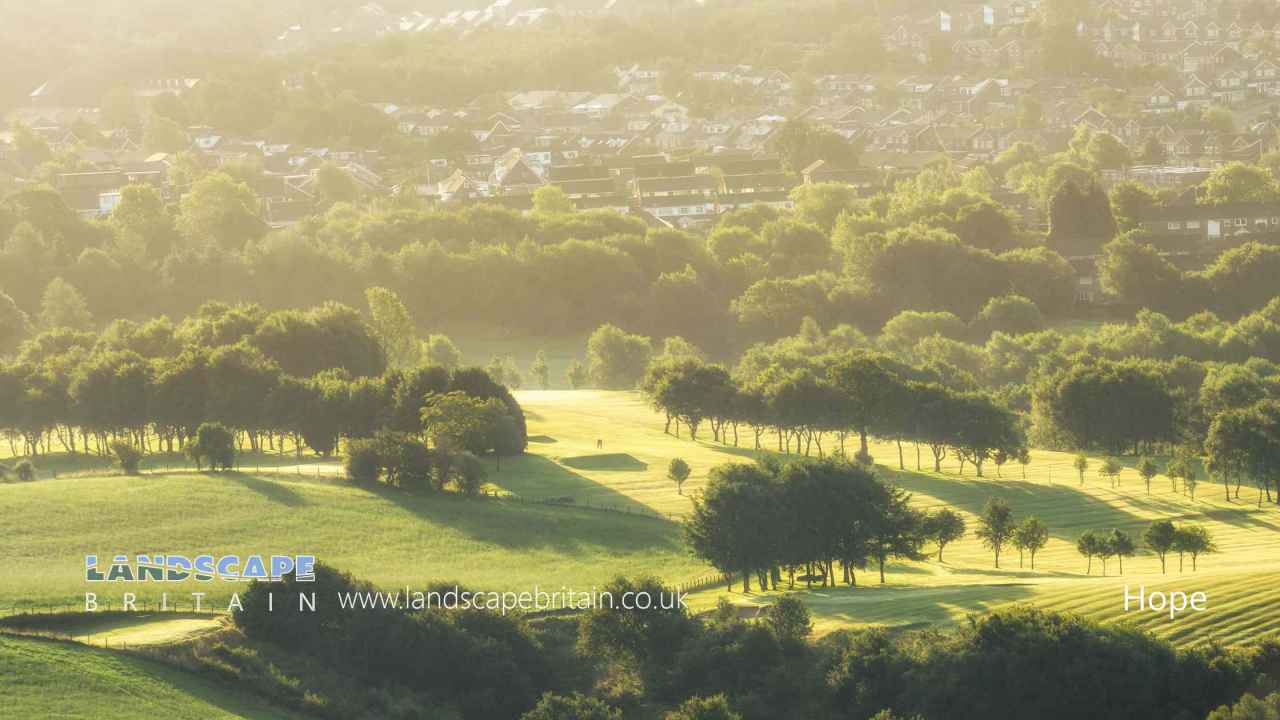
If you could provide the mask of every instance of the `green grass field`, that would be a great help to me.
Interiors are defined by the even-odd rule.
[[[564,584],[584,591],[617,575],[655,572],[675,583],[708,573],[707,567],[685,554],[674,522],[591,510],[449,496],[417,496],[390,489],[364,489],[341,484],[237,474],[218,476],[183,474],[134,477],[72,478],[0,486],[0,516],[8,519],[0,533],[0,608],[82,605],[85,591],[95,591],[119,605],[114,588],[84,583],[84,554],[144,553],[283,554],[308,553],[385,588],[422,587],[431,582],[455,581],[477,589],[557,589]],[[163,589],[186,610],[190,605],[189,592],[208,592],[207,603],[224,603],[239,586],[224,582],[130,585],[142,598],[155,600]],[[504,471],[517,472],[516,463],[504,463]]]
[[[166,718],[177,720],[208,720],[238,718],[261,720],[293,718],[258,699],[196,675],[135,655],[92,648],[75,643],[0,635],[0,715],[15,718],[68,718],[124,720]]]
[[[504,462],[489,487],[526,499],[573,498],[576,508],[438,496],[416,497],[388,489],[372,490],[284,475],[157,474],[140,477],[79,477],[0,486],[0,516],[12,519],[0,532],[0,604],[57,605],[83,601],[83,554],[121,552],[312,553],[386,589],[450,579],[485,590],[598,585],[618,574],[650,573],[676,584],[712,572],[683,549],[677,524],[714,465],[753,458],[750,432],[740,433],[741,447],[673,437],[637,394],[587,391],[522,391],[518,395],[529,417],[530,453]],[[1257,504],[1253,489],[1244,488],[1240,500],[1225,500],[1222,487],[1202,480],[1195,501],[1171,489],[1168,479],[1158,475],[1148,495],[1137,473],[1126,468],[1116,489],[1096,475],[1097,459],[1081,487],[1068,454],[1036,451],[1023,480],[1020,467],[988,468],[987,479],[958,475],[955,461],[944,462],[942,473],[897,470],[897,446],[877,442],[871,449],[885,475],[908,490],[919,507],[953,506],[971,523],[989,496],[1005,497],[1019,518],[1034,513],[1050,527],[1051,539],[1031,570],[1007,549],[1000,569],[972,535],[946,548],[945,562],[893,563],[883,588],[872,571],[858,573],[859,588],[804,590],[822,631],[869,624],[905,626],[962,620],[965,615],[1016,601],[1108,619],[1127,619],[1178,641],[1217,639],[1232,643],[1275,627],[1272,609],[1280,607],[1280,508]],[[1091,576],[1073,544],[1083,530],[1119,527],[1138,537],[1151,520],[1203,523],[1212,532],[1221,552],[1201,558],[1198,572],[1179,572],[1175,556],[1166,576],[1146,551],[1126,561],[1122,578],[1113,559],[1104,578],[1096,559]],[[1155,615],[1123,614],[1124,584],[1209,593],[1209,611],[1171,621]],[[666,465],[678,455],[694,468],[682,497],[666,477]],[[694,595],[695,607],[710,607],[725,591],[721,587]],[[736,589],[729,596],[736,603],[768,602],[768,593],[745,596]],[[218,602],[232,591],[218,584],[198,586]],[[164,588],[177,595],[193,590],[193,584]],[[915,468],[914,448],[906,446],[906,465]]]
[[[1005,497],[1019,518],[1034,513],[1050,526],[1051,543],[1037,555],[1035,570],[1020,567],[1016,550],[1006,550],[999,570],[993,567],[992,554],[970,535],[945,549],[945,562],[893,563],[881,588],[873,571],[859,572],[859,587],[803,591],[820,631],[874,624],[905,626],[956,621],[1006,603],[1027,602],[1049,609],[1077,611],[1099,619],[1130,621],[1176,641],[1241,641],[1280,626],[1280,586],[1280,509],[1264,503],[1259,510],[1253,489],[1242,487],[1240,500],[1225,500],[1222,486],[1202,479],[1194,501],[1173,489],[1165,476],[1155,477],[1149,495],[1136,471],[1127,466],[1116,489],[1095,474],[1101,460],[1094,460],[1081,487],[1071,454],[1035,450],[1023,481],[1021,467],[986,468],[986,479],[975,478],[971,465],[961,477],[955,460],[943,461],[943,472],[934,474],[927,448],[923,452],[924,472],[915,471],[915,448],[904,446],[906,471],[897,470],[897,445],[874,442],[871,450],[885,476],[908,490],[919,508],[953,507],[962,513],[973,530],[976,515],[990,496]],[[635,393],[519,392],[530,419],[531,452],[572,468],[572,473],[505,475],[499,481],[510,491],[533,496],[572,495],[601,503],[632,504],[677,517],[690,509],[689,496],[705,484],[708,471],[720,463],[751,460],[751,433],[740,433],[741,447],[677,438],[664,434],[662,421]],[[1084,530],[1120,528],[1138,537],[1151,521],[1163,518],[1204,524],[1212,533],[1221,552],[1200,559],[1198,572],[1178,573],[1177,557],[1169,558],[1169,574],[1161,575],[1158,559],[1145,551],[1126,561],[1123,578],[1113,558],[1104,579],[1099,560],[1087,576],[1085,560],[1075,551],[1075,540]],[[1124,585],[1170,590],[1208,592],[1209,610],[1170,621],[1167,616],[1123,612]],[[678,455],[691,464],[693,474],[680,497],[665,474],[668,461]],[[745,596],[736,589],[727,595],[737,604],[768,603],[769,592]],[[696,594],[693,606],[708,609],[725,591],[721,589]],[[763,447],[776,447],[776,437],[764,436]]]

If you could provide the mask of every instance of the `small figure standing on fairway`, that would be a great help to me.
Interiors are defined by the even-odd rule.
[[[603,447],[603,440],[601,439],[597,439],[597,441],[596,445],[597,449],[602,449]]]

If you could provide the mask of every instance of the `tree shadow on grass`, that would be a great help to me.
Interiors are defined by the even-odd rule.
[[[675,554],[686,554],[678,523],[652,515],[635,512],[609,512],[581,507],[514,500],[462,496],[453,492],[417,493],[379,484],[365,489],[427,522],[462,532],[474,540],[495,545],[504,549],[525,551],[542,550],[573,557],[601,554],[665,552]]]
[[[704,447],[720,453],[739,458],[741,462],[754,462],[759,457],[766,453],[771,453],[783,458],[790,457],[797,457],[803,459],[803,456],[787,456],[767,449],[757,450],[747,447],[700,442],[699,444]]]
[[[880,467],[876,471],[882,478],[913,494],[917,500],[934,500],[938,505],[953,507],[979,516],[989,497],[1001,497],[1010,503],[1016,516],[1036,515],[1046,522],[1053,537],[1074,542],[1082,530],[1094,528],[1127,527],[1147,524],[1151,521],[1074,487],[1063,484],[1050,485],[1019,480],[997,480],[992,478],[954,477]]]
[[[555,438],[547,435],[535,435],[527,437],[528,443],[543,444],[552,444],[558,442]]]
[[[605,454],[585,455],[559,458],[561,465],[580,470],[617,471],[643,471],[648,469],[648,464],[641,461],[629,454],[623,453],[611,453]]]
[[[1280,530],[1280,523],[1275,522],[1280,511],[1274,507],[1274,503],[1270,505],[1264,501],[1261,509],[1257,509],[1256,500],[1246,507],[1228,508],[1222,508],[1207,510],[1201,514],[1204,518],[1239,527],[1258,528],[1273,530]]]
[[[572,498],[571,506],[610,508],[635,513],[651,512],[649,507],[614,489],[576,472],[563,461],[559,463],[541,455],[528,453],[504,460],[501,472],[488,478],[491,483],[524,499],[537,500]],[[636,470],[628,467],[591,467],[592,463],[588,462],[580,469],[605,470]],[[598,457],[625,458],[642,466],[647,465],[629,456],[584,456],[575,460]]]
[[[240,472],[228,472],[221,475],[237,482],[273,502],[291,507],[298,507],[308,504],[303,496],[283,483],[264,479]]]
[[[1070,578],[1080,577],[1084,573],[1056,570],[1048,570],[1040,568],[1033,570],[1028,566],[1019,569],[1015,552],[1011,564],[1007,556],[1002,556],[1002,568],[957,566],[952,577],[974,576],[983,577],[998,577],[1024,579],[1033,581],[1047,577]],[[1044,559],[1040,558],[1042,564]]]

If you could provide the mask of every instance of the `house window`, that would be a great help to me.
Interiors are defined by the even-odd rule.
[[[1196,220],[1190,220],[1186,222],[1186,229],[1191,230],[1198,230],[1201,226],[1200,221]]]
[[[1168,222],[1168,230],[1178,230],[1182,227],[1180,222],[1174,221],[1170,221],[1172,222]]]

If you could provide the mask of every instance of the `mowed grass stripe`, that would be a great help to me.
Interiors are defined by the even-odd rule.
[[[988,497],[1007,498],[1018,517],[1036,514],[1051,528],[1051,543],[1037,554],[1036,569],[1019,568],[1017,551],[1007,547],[999,570],[993,567],[992,554],[971,535],[945,549],[946,562],[892,563],[887,571],[890,588],[869,587],[805,592],[820,631],[870,624],[913,625],[924,622],[954,622],[970,614],[1013,602],[1027,602],[1050,609],[1077,612],[1108,621],[1125,620],[1185,643],[1204,635],[1232,643],[1249,636],[1251,627],[1271,627],[1267,611],[1280,608],[1280,591],[1273,591],[1280,565],[1280,509],[1264,503],[1259,510],[1253,488],[1242,487],[1240,499],[1224,499],[1222,486],[1202,478],[1194,500],[1173,488],[1163,474],[1152,479],[1150,494],[1132,466],[1124,468],[1117,488],[1096,475],[1103,458],[1093,458],[1081,485],[1071,454],[1035,450],[1023,480],[1023,467],[1010,463],[999,472],[989,463],[984,478],[977,478],[971,465],[960,475],[954,458],[943,460],[943,472],[935,474],[927,448],[922,453],[923,472],[914,471],[915,448],[903,446],[907,470],[897,470],[897,448],[893,443],[873,442],[871,449],[885,477],[905,487],[919,509],[954,508],[963,515],[972,530]],[[741,433],[741,447],[663,434],[663,419],[632,392],[520,392],[520,401],[533,412],[529,433],[546,437],[544,442],[531,444],[531,452],[563,471],[553,485],[557,492],[590,500],[632,503],[677,516],[688,512],[690,496],[704,486],[710,468],[729,461],[750,462],[757,454],[750,431]],[[1091,575],[1086,575],[1087,560],[1076,552],[1075,541],[1084,530],[1120,528],[1138,539],[1151,522],[1160,519],[1202,524],[1211,531],[1221,552],[1200,558],[1200,572],[1177,574],[1177,554],[1169,556],[1169,574],[1162,576],[1158,557],[1144,549],[1124,561],[1125,577],[1117,577],[1119,566],[1114,557],[1108,561],[1108,578],[1101,577],[1101,561],[1095,557]],[[1170,623],[1157,617],[1126,615],[1123,610],[1123,584],[1161,589],[1204,589],[1211,594],[1210,611]],[[561,459],[590,457],[599,453],[635,457],[643,469],[565,468]],[[664,474],[672,457],[683,457],[694,469],[682,498]],[[523,476],[502,476],[495,481],[512,492],[524,494],[528,485]],[[717,588],[696,596],[695,606],[708,609],[725,590]],[[768,602],[771,592],[744,596],[736,590],[729,595],[735,603]],[[861,586],[878,581],[874,570],[858,573]],[[761,452],[774,453],[774,437],[766,435]]]
[[[568,507],[402,494],[396,491],[243,475],[212,477],[192,474],[135,478],[80,478],[0,487],[0,512],[17,526],[0,528],[0,539],[9,551],[0,561],[0,608],[16,600],[75,601],[84,590],[82,560],[84,552],[311,552],[387,589],[450,578],[481,589],[527,589],[533,585],[590,588],[618,575],[654,574],[674,584],[713,572],[684,548],[678,523],[654,518],[650,512],[684,516],[713,466],[753,460],[751,433],[742,432],[742,448],[664,434],[663,420],[634,393],[557,391],[518,393],[529,414],[530,453],[502,461],[501,471],[490,475],[491,486],[527,499],[572,499]],[[1197,633],[1177,629],[1205,626],[1215,638],[1238,638],[1271,623],[1267,609],[1280,602],[1275,575],[1280,567],[1280,510],[1266,504],[1260,510],[1246,488],[1240,501],[1225,501],[1220,487],[1203,481],[1196,501],[1171,490],[1167,478],[1155,478],[1150,496],[1135,472],[1126,468],[1120,488],[1111,488],[1091,470],[1080,487],[1069,454],[1035,451],[1024,482],[1021,467],[1005,466],[1001,480],[990,466],[986,478],[957,474],[953,460],[939,473],[880,467],[885,476],[908,490],[919,508],[953,507],[974,526],[984,503],[993,495],[1008,498],[1017,517],[1037,514],[1051,529],[1051,543],[1037,555],[1036,568],[1018,567],[1018,552],[1007,548],[999,568],[972,534],[946,548],[945,560],[890,564],[883,589],[873,568],[858,573],[859,588],[806,592],[819,627],[828,630],[873,622],[900,626],[959,620],[968,614],[1019,601],[1113,620],[1122,616],[1122,584],[1209,590],[1212,611],[1168,627],[1149,617],[1132,621],[1192,641]],[[1074,543],[1083,530],[1121,528],[1138,538],[1153,519],[1202,523],[1214,536],[1222,552],[1201,558],[1199,572],[1178,574],[1176,554],[1163,576],[1156,556],[1144,551],[1124,561],[1125,577],[1117,577],[1118,562],[1110,560],[1106,579],[1096,558],[1091,577]],[[685,458],[694,471],[681,497],[665,473],[673,457]],[[896,466],[896,447],[876,442],[872,453]],[[711,608],[723,587],[695,595],[697,607]],[[769,593],[745,597],[735,590],[733,602],[768,602]],[[577,506],[589,504],[623,511],[606,513]]]

